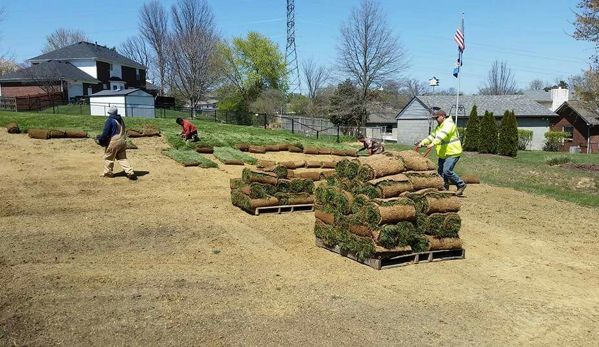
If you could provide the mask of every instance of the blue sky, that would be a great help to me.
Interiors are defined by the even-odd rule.
[[[381,0],[381,5],[386,10],[388,23],[399,36],[410,60],[410,67],[401,76],[427,81],[434,76],[440,79],[440,88],[457,87],[457,81],[452,75],[457,49],[453,35],[460,20],[461,12],[465,12],[465,37],[466,43],[461,88],[465,93],[475,93],[484,80],[494,60],[506,61],[513,72],[519,87],[524,88],[535,78],[552,83],[557,79],[566,79],[588,66],[589,58],[594,52],[593,44],[576,41],[571,36],[577,0],[548,1],[544,0],[451,1],[441,0],[417,1]],[[0,52],[9,52],[19,62],[38,55],[45,42],[45,37],[59,27],[85,30],[91,40],[109,46],[118,46],[126,37],[137,34],[137,13],[144,1],[132,0],[75,1],[67,0],[30,0],[12,1],[0,0],[5,9],[5,20],[0,26],[1,33]],[[296,41],[299,61],[312,57],[322,64],[333,66],[336,54],[335,48],[341,22],[347,19],[351,8],[359,4],[359,0],[296,0]],[[225,37],[241,36],[250,31],[258,31],[275,41],[284,53],[286,36],[286,0],[215,0],[209,2],[215,15],[218,26]],[[164,0],[164,5],[169,7],[175,0]]]

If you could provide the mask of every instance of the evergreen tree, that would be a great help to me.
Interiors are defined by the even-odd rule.
[[[492,112],[485,111],[480,127],[479,148],[479,153],[486,153],[497,154],[498,140],[498,129],[496,120]]]
[[[463,147],[465,151],[477,151],[479,146],[479,142],[480,122],[477,112],[477,107],[478,106],[474,105],[471,111],[467,122],[466,129],[464,135],[464,145]]]
[[[500,124],[499,136],[498,153],[500,155],[514,157],[516,157],[518,149],[518,126],[516,117],[514,111],[510,111],[506,110]]]

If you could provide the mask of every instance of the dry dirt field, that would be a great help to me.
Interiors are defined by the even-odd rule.
[[[295,345],[562,345],[596,346],[599,338],[599,210],[485,185],[469,186],[461,211],[466,259],[410,266],[378,271],[314,246],[313,213],[252,216],[232,206],[229,200],[229,178],[240,177],[241,167],[211,169],[185,168],[159,153],[167,144],[163,138],[134,139],[140,149],[127,153],[140,178],[130,182],[125,177],[101,178],[101,149],[91,140],[32,140],[23,135],[9,135],[2,127],[0,137],[0,346],[97,345]],[[275,153],[261,158],[301,158],[303,154]]]

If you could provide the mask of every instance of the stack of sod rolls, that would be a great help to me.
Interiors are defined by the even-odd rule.
[[[254,213],[257,207],[262,207],[282,205],[293,205],[310,204],[314,203],[314,181],[310,179],[293,178],[289,178],[287,168],[279,165],[263,168],[262,171],[253,171],[247,168],[243,170],[241,179],[232,179],[230,182],[232,204],[248,212]]]
[[[352,160],[343,160],[337,163],[334,176],[329,177],[315,190],[316,210],[315,234],[327,247],[339,246],[342,251],[350,251],[360,259],[391,256],[396,254],[418,252],[436,249],[462,248],[460,242],[458,247],[456,241],[460,225],[459,217],[456,213],[459,209],[459,199],[438,190],[443,188],[443,180],[434,169],[434,163],[411,150],[390,155],[378,155]]]

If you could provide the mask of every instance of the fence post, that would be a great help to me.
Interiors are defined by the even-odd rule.
[[[214,116],[214,120],[216,124],[217,121],[217,113],[215,109]]]
[[[229,110],[225,111],[225,124],[228,124],[228,111]]]
[[[291,126],[292,134],[294,134],[294,120],[295,119],[291,118]]]
[[[319,132],[317,129],[316,134],[316,139],[319,139]]]
[[[337,126],[337,138],[336,142],[339,143],[340,143],[340,126]]]
[[[264,129],[267,129],[267,116],[265,113],[264,118]]]

